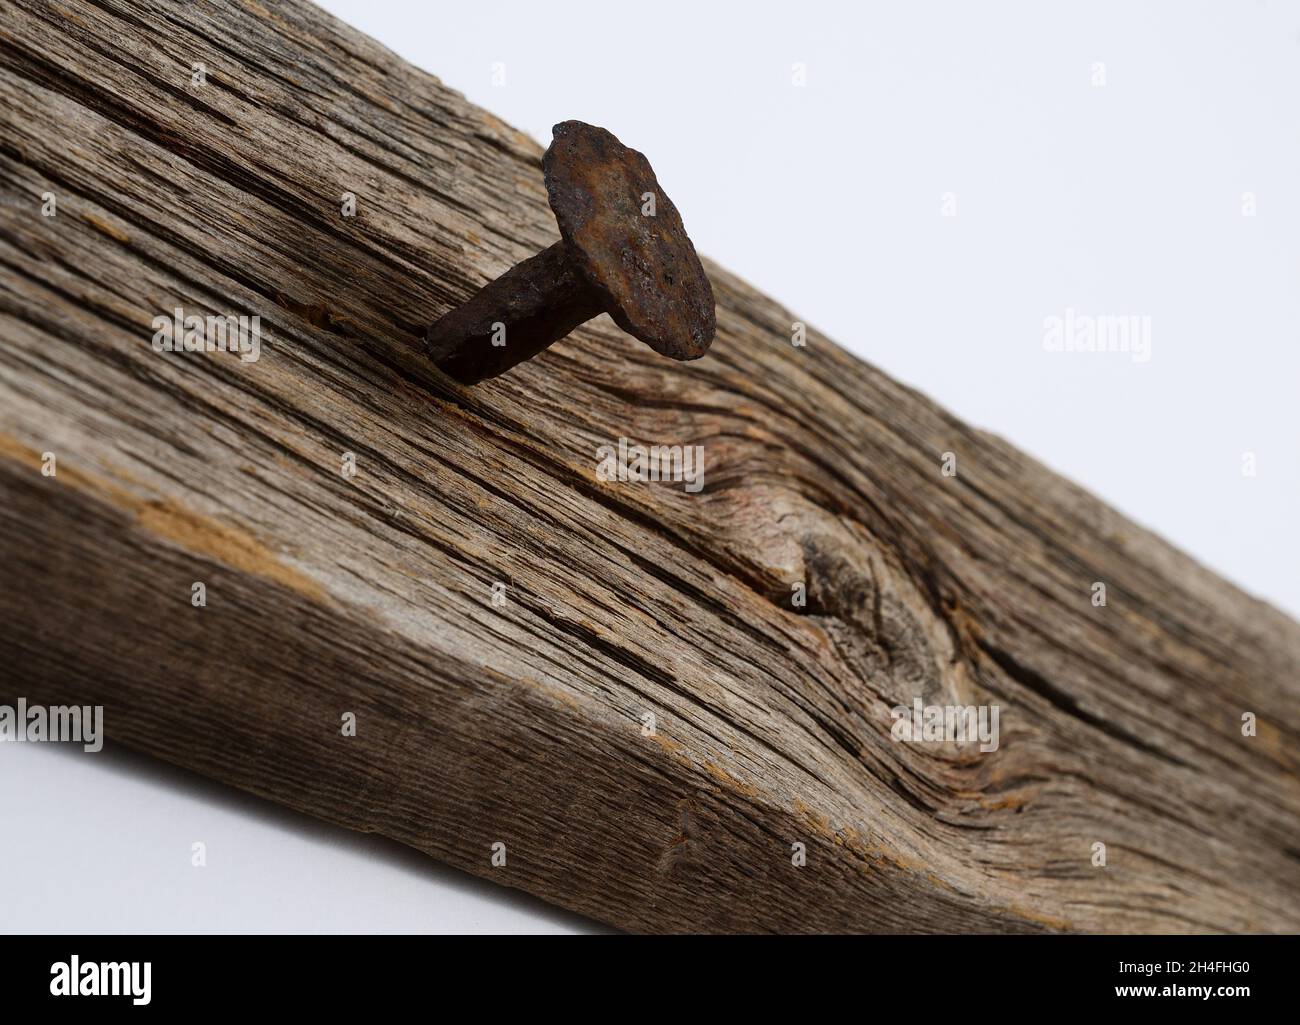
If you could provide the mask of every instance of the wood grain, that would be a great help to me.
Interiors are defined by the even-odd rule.
[[[1300,931],[1300,781],[1297,763],[1300,627],[995,437],[971,428],[811,330],[806,348],[789,344],[794,315],[711,263],[719,336],[706,360],[671,364],[600,318],[512,373],[467,391],[439,375],[418,354],[422,326],[558,235],[541,183],[539,145],[311,5],[22,0],[0,6],[0,700],[103,704],[110,739],[350,828],[381,833],[466,870],[624,928],[645,931]],[[151,319],[173,311],[262,316],[262,357],[153,351]],[[705,447],[705,487],[600,481],[596,449],[622,439]],[[1000,706],[1000,748],[893,741],[891,707],[924,703]],[[1092,582],[1107,583],[1107,606],[1091,605]],[[205,582],[207,607],[191,606],[192,582]],[[1257,736],[1242,736],[1242,713],[1258,716]],[[792,606],[793,583],[806,582],[808,604]],[[343,713],[356,713],[357,736],[341,735]],[[943,452],[956,454],[957,476],[940,473]],[[357,196],[356,217],[341,216],[343,193]],[[44,452],[57,454],[57,475],[41,475]]]

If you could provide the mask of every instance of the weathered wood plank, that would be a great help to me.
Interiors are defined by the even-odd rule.
[[[102,703],[111,739],[352,828],[381,832],[460,867],[631,930],[1296,930],[1300,928],[1299,627],[996,438],[969,428],[813,331],[806,349],[788,344],[793,315],[712,264],[719,334],[710,357],[686,366],[666,362],[601,318],[512,374],[467,391],[439,376],[417,354],[423,325],[518,260],[555,240],[535,143],[310,5],[20,2],[0,10],[0,637],[5,653],[0,700]],[[262,316],[262,358],[153,351],[151,319],[174,309]],[[894,742],[890,708],[925,702],[1000,706],[1000,748]],[[600,481],[597,449],[619,440],[705,446],[705,487]],[[192,582],[206,583],[208,607],[190,606]],[[1092,582],[1107,583],[1108,605],[1090,604]],[[341,736],[340,715],[357,714],[357,737]],[[1258,715],[1258,736],[1242,736],[1242,712]],[[1107,867],[1092,867],[1092,843],[1107,844]],[[958,476],[940,474],[942,453],[956,453]],[[43,452],[57,454],[57,476],[40,474]],[[506,867],[488,861],[496,841],[508,845]],[[809,603],[792,607],[791,584],[803,581]],[[341,216],[342,193],[356,194],[357,216]],[[57,216],[40,215],[44,192],[57,196]],[[807,844],[807,865],[792,865],[791,844]]]

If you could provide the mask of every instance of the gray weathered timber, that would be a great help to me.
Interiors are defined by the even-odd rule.
[[[0,7],[0,701],[103,703],[109,739],[350,828],[381,833],[466,870],[630,930],[1300,931],[1300,627],[995,437],[969,427],[813,331],[805,349],[789,344],[792,314],[711,263],[719,333],[707,359],[668,362],[600,317],[510,374],[467,391],[418,356],[424,326],[557,235],[540,176],[540,146],[308,3],[16,2]],[[927,704],[998,704],[1000,749],[895,743],[889,709],[921,696]],[[262,357],[153,351],[151,319],[174,310],[262,316]],[[619,440],[705,446],[705,489],[598,480],[596,449]],[[1091,606],[1092,582],[1108,584],[1108,606]],[[959,475],[941,476],[941,453],[952,451]],[[489,864],[494,842],[507,844],[507,866]],[[1242,713],[1258,716],[1258,736],[1242,736]],[[193,582],[206,584],[207,607],[191,606]],[[343,713],[357,714],[357,736],[341,736]],[[1107,844],[1107,867],[1090,863],[1095,842]],[[807,581],[806,607],[790,602],[796,581]]]

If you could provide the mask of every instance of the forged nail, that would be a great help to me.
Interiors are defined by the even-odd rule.
[[[674,205],[663,193],[645,156],[622,145],[609,131],[575,120],[554,125],[552,142],[542,161],[549,202],[559,225],[561,240],[533,257],[518,264],[428,327],[425,350],[444,372],[466,385],[499,375],[530,358],[598,314],[608,313],[622,329],[675,361],[700,358],[707,352],[715,334],[715,306],[711,286]]]

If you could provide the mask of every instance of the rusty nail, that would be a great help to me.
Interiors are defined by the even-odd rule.
[[[428,327],[425,350],[442,370],[465,385],[499,375],[558,341],[587,320],[606,312],[624,330],[674,360],[693,360],[706,354],[715,333],[715,307],[711,286],[674,205],[662,191],[645,156],[622,145],[609,131],[575,120],[554,125],[552,142],[542,161],[549,202],[559,225],[562,240],[507,271]]]

